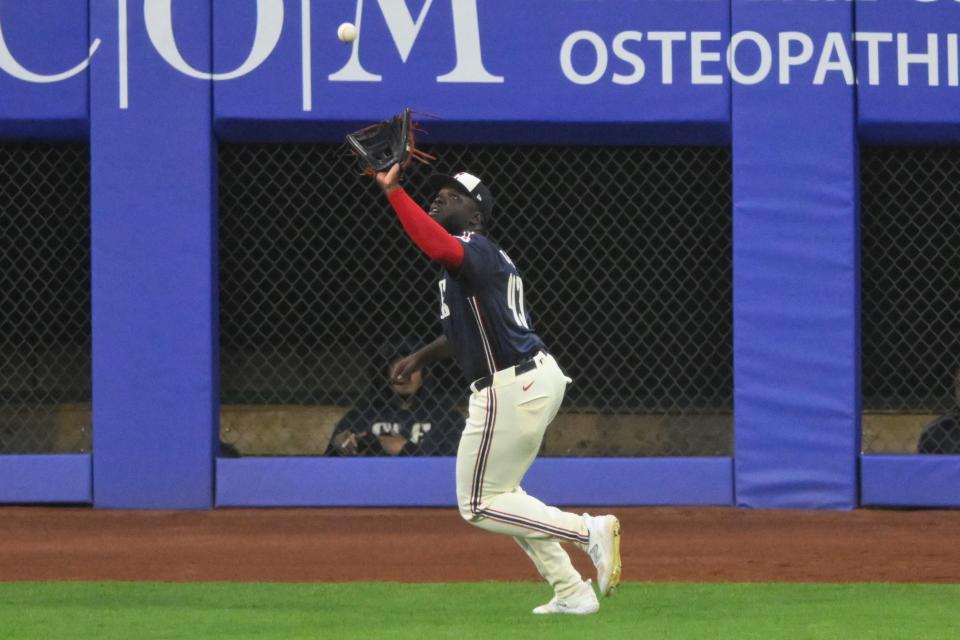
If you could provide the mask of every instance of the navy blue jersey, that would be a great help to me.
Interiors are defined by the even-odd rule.
[[[440,284],[440,315],[444,333],[448,340],[454,356],[468,380],[472,381],[513,365],[531,357],[544,348],[543,342],[535,332],[525,306],[523,282],[510,258],[492,240],[473,232],[467,232],[457,237],[464,249],[464,261],[454,273],[445,269]]]

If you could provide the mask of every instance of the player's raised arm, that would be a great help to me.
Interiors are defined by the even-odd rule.
[[[384,192],[395,211],[404,229],[413,242],[429,257],[449,269],[457,269],[463,261],[464,251],[462,245],[426,212],[412,200],[399,183],[400,165],[395,164],[388,171],[377,173],[374,179]]]

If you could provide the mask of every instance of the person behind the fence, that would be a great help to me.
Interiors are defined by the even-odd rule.
[[[953,405],[948,411],[926,426],[920,436],[918,443],[918,453],[925,454],[960,454],[960,367],[954,373],[953,388]]]
[[[436,388],[429,373],[425,371],[404,383],[396,384],[389,383],[389,370],[395,361],[416,347],[407,340],[400,344],[381,350],[370,372],[370,385],[362,401],[354,407],[337,423],[325,455],[338,456],[454,456],[464,419],[462,414],[453,409]]]

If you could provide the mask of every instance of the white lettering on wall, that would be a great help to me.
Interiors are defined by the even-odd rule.
[[[433,0],[426,0],[422,7],[419,15],[414,19],[405,0],[401,1],[377,0],[394,43],[401,58],[402,62],[406,63],[419,34],[426,16],[432,5]]]
[[[852,62],[846,47],[842,34],[834,32],[827,34],[814,77],[813,84],[818,85],[824,84],[827,72],[832,71],[837,71],[841,72],[846,83],[850,85],[854,83],[855,75]]]
[[[768,80],[776,64],[776,82],[785,86],[795,82],[801,69],[803,81],[822,86],[829,81],[876,86],[892,80],[895,67],[897,86],[923,85],[933,87],[943,85],[953,92],[960,84],[960,33],[954,32],[929,33],[883,32],[830,32],[815,36],[799,31],[784,31],[765,34],[744,30],[727,35],[720,31],[621,31],[606,38],[591,30],[577,30],[562,39],[559,50],[560,71],[568,82],[586,87],[604,81],[623,86],[654,82],[662,84],[721,85],[727,81],[751,86]],[[182,75],[203,81],[227,81],[251,74],[273,55],[283,34],[285,0],[256,0],[256,26],[252,44],[245,60],[233,71],[217,72],[194,67],[183,58],[173,27],[173,0],[142,0],[147,37],[159,56]],[[452,38],[456,59],[452,71],[436,76],[437,83],[503,83],[504,77],[491,74],[484,66],[477,0],[450,0],[452,24],[445,25]],[[394,47],[405,65],[423,34],[430,11],[438,6],[434,0],[424,0],[415,16],[405,0],[375,0],[391,37],[375,49],[381,53]],[[19,62],[6,39],[12,26],[5,22],[0,29],[0,71],[26,83],[55,83],[73,78],[87,69],[103,41],[92,38],[87,57],[74,66],[59,73],[38,73]],[[320,0],[300,0],[300,74],[302,111],[313,110],[312,5]],[[128,5],[132,0],[116,0],[119,107],[126,110],[129,103],[129,77],[139,70],[129,69],[128,32]],[[370,0],[356,0],[355,20],[361,35],[352,44],[349,62],[327,77],[334,82],[377,82],[384,78],[365,69],[360,60],[364,8],[371,9]],[[660,77],[648,77],[648,61],[660,59]],[[676,66],[675,61],[689,59],[689,65]]]
[[[727,51],[727,61],[732,80],[740,84],[751,85],[760,83],[768,76],[772,66],[772,52],[769,42],[760,33],[753,31],[742,31],[734,34]],[[759,67],[752,73],[744,73],[738,66],[736,62],[736,53],[739,46],[746,41],[754,43],[760,55]]]
[[[63,72],[54,74],[42,74],[31,71],[20,64],[10,51],[4,38],[2,28],[0,28],[0,68],[15,78],[28,82],[42,84],[59,82],[73,77],[85,70],[102,42],[99,38],[94,40],[89,48],[87,57],[77,65]]]
[[[608,72],[608,42],[595,32],[583,30],[572,33],[563,41],[560,52],[560,64],[563,75],[571,82],[582,85],[596,84],[606,77],[614,84],[623,85],[637,84],[646,77],[646,56],[659,56],[661,64],[660,83],[666,85],[681,82],[697,85],[721,85],[728,77],[737,84],[753,85],[766,81],[776,62],[778,84],[788,85],[795,81],[793,73],[802,66],[815,64],[809,82],[815,85],[824,85],[832,76],[850,86],[863,80],[854,64],[854,49],[857,43],[865,44],[859,51],[865,63],[865,82],[873,86],[881,84],[881,65],[897,65],[899,86],[908,86],[911,66],[926,66],[926,84],[931,87],[940,85],[940,66],[945,65],[946,86],[960,87],[960,34],[948,33],[941,36],[933,32],[912,38],[908,33],[872,32],[827,32],[820,47],[809,34],[796,31],[777,32],[775,46],[763,34],[753,31],[734,32],[726,45],[726,73],[706,73],[705,64],[722,64],[722,53],[710,49],[721,49],[723,37],[720,32],[624,31],[614,36],[612,42],[613,57],[630,65],[632,73]],[[582,42],[592,48],[594,65],[591,69],[574,69],[572,51]],[[686,52],[690,58],[689,78],[675,70],[674,58]],[[881,45],[896,42],[896,62],[891,52],[884,58],[884,51],[894,51]],[[755,68],[745,68],[748,52],[753,54]],[[926,48],[916,52],[918,37],[925,37]],[[586,57],[581,55],[579,65],[584,66]],[[678,49],[687,41],[687,52]]]
[[[909,64],[927,65],[928,71],[928,86],[938,86],[939,79],[938,41],[937,34],[931,33],[927,35],[927,50],[922,53],[910,53],[908,46],[908,33],[899,33],[897,37],[898,86],[909,86]]]
[[[652,31],[647,34],[650,41],[657,41],[661,43],[661,80],[663,84],[673,84],[673,43],[686,40],[686,33],[677,31]]]
[[[631,65],[634,71],[629,75],[614,73],[612,78],[614,83],[622,85],[627,85],[634,84],[642,80],[645,74],[646,70],[645,64],[641,56],[627,49],[626,42],[641,42],[643,37],[642,32],[632,31],[626,31],[619,34],[614,38],[613,45],[614,55],[619,59]]]
[[[948,85],[954,87],[960,86],[960,51],[958,51],[958,34],[952,33],[947,36],[948,83]]]
[[[302,110],[306,112],[312,110],[312,68],[311,11],[311,0],[301,0],[301,64],[302,106]]]
[[[868,55],[868,84],[875,86],[880,84],[879,71],[880,67],[879,60],[879,45],[882,43],[889,43],[893,41],[893,33],[855,32],[853,38],[855,42],[866,42]]]
[[[257,0],[257,22],[253,46],[246,60],[235,70],[223,73],[206,72],[195,69],[184,60],[177,46],[172,23],[172,0],[144,0],[144,16],[148,35],[153,45],[160,55],[173,67],[187,76],[205,80],[230,80],[244,76],[260,66],[272,53],[281,35],[284,21],[284,0]]]
[[[127,109],[129,105],[129,82],[128,59],[128,27],[127,0],[118,0],[118,71],[119,105],[119,109]]]
[[[779,84],[789,86],[791,78],[791,67],[802,65],[812,60],[814,48],[813,41],[808,35],[801,32],[789,31],[779,33]],[[800,51],[795,54],[791,53],[792,43],[800,43]]]
[[[691,32],[691,79],[693,84],[723,84],[723,78],[722,74],[705,74],[702,65],[706,62],[721,62],[721,52],[708,52],[703,50],[703,42],[718,42],[722,40],[722,34],[718,32]]]
[[[504,83],[504,77],[491,74],[485,69],[482,62],[479,23],[476,0],[452,0],[456,61],[455,68],[448,73],[437,77],[437,82],[462,83]]]
[[[600,80],[606,72],[608,61],[608,51],[602,38],[596,33],[589,31],[579,31],[571,34],[565,39],[561,47],[560,56],[561,68],[566,78],[575,84],[584,85],[592,84]],[[572,52],[575,45],[580,42],[588,43],[594,48],[594,69],[586,74],[582,74],[573,68],[572,57]]]
[[[454,69],[437,77],[437,82],[464,83],[502,83],[505,77],[492,74],[483,66],[477,0],[451,0],[456,63]],[[405,0],[376,0],[402,62],[406,63],[434,0],[427,0],[421,8],[419,15],[414,19]],[[329,81],[346,82],[379,82],[383,76],[366,71],[360,60],[359,53],[363,30],[361,26],[364,0],[357,0],[355,22],[361,36],[353,41],[350,58],[344,67],[328,76]]]
[[[345,66],[338,71],[329,75],[328,80],[333,81],[372,82],[378,82],[382,80],[382,76],[368,72],[361,64],[359,58],[359,46],[362,39],[362,24],[364,0],[357,0],[354,23],[358,31],[358,37],[353,41],[350,58]]]

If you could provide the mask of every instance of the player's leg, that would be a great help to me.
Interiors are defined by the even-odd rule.
[[[555,539],[586,547],[588,534],[585,517],[547,505],[520,489],[520,483],[539,451],[545,431],[559,410],[568,380],[552,358],[548,358],[541,366],[505,384],[488,388],[471,396],[468,421],[462,437],[457,463],[457,487],[462,516],[477,526],[497,533],[530,539]]]
[[[540,574],[553,588],[556,594],[562,597],[569,595],[575,591],[583,581],[582,577],[574,567],[568,555],[559,542],[552,540],[534,540],[522,538],[513,538],[532,561]]]
[[[506,384],[487,388],[471,395],[468,420],[461,438],[457,459],[457,489],[461,515],[475,526],[501,534],[532,539],[555,539],[586,547],[589,538],[585,517],[549,506],[520,490],[520,482],[538,453],[546,428],[559,410],[567,380],[551,357],[546,363]]]
[[[479,515],[480,502],[472,499],[482,495],[480,475],[490,462],[492,439],[501,438],[506,445],[512,443],[511,449],[516,455],[509,461],[497,460],[498,465],[508,463],[517,469],[516,478],[521,478],[534,459],[539,448],[542,434],[525,437],[526,443],[519,445],[508,433],[510,411],[496,412],[496,400],[513,404],[508,394],[489,389],[487,393],[475,394],[471,397],[470,415],[460,440],[457,459],[457,485],[461,514],[469,522],[488,530],[512,536],[533,562],[540,574],[554,590],[555,598],[547,605],[538,608],[538,612],[557,613],[561,611],[543,611],[544,607],[561,602],[579,601],[585,597],[583,579],[573,566],[568,555],[557,540],[541,534],[539,539],[526,536],[532,532]],[[566,516],[569,521],[563,525],[579,528],[581,517],[574,514],[565,514],[525,494],[519,486],[513,486],[510,492],[534,502],[548,514],[541,514],[540,518],[552,521]],[[525,504],[520,508],[529,515],[531,505]],[[547,390],[547,383],[541,383],[541,390]],[[486,489],[491,492],[494,486],[487,484]],[[557,395],[562,399],[562,386]],[[541,400],[536,400],[541,406],[545,403]],[[501,432],[497,433],[498,422]],[[560,401],[554,401],[558,408]]]
[[[544,365],[508,384],[487,389],[471,396],[469,417],[461,441],[457,459],[457,489],[461,515],[474,525],[490,531],[528,540],[549,540],[569,542],[590,553],[598,572],[598,585],[605,596],[616,586],[620,575],[619,542],[619,524],[613,516],[594,518],[563,511],[548,505],[524,492],[519,485],[536,456],[546,429],[559,409],[568,380],[551,357]]]
[[[554,590],[554,597],[546,604],[537,607],[532,611],[537,614],[590,614],[599,610],[599,603],[588,580],[585,582],[573,566],[567,554],[558,541],[550,540],[534,540],[522,538],[513,538],[533,562],[540,574]]]

